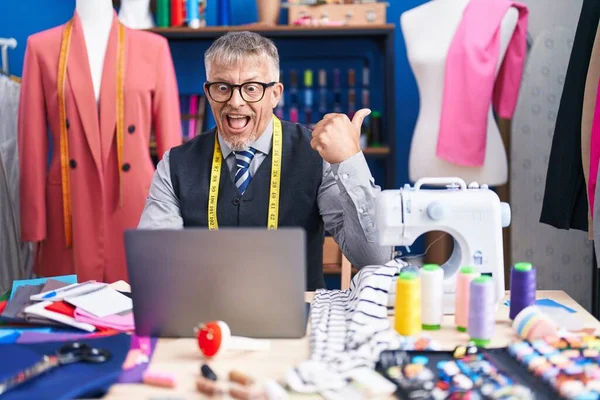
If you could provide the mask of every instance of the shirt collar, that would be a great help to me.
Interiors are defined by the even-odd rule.
[[[251,144],[251,148],[252,147],[266,155],[270,152],[272,144],[273,126],[273,119],[271,118],[265,130],[255,142]],[[219,133],[218,135],[219,145],[220,145],[222,154],[225,160],[233,151],[225,141]]]

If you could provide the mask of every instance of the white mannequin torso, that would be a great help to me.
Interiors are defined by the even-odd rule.
[[[409,158],[409,175],[412,182],[424,177],[460,177],[468,183],[474,181],[492,186],[502,185],[507,182],[508,174],[507,156],[491,106],[488,115],[486,149],[484,165],[476,168],[459,166],[445,161],[436,156],[436,146],[440,123],[445,75],[445,62],[453,37],[461,22],[463,13],[470,0],[433,0],[403,13],[400,18],[401,27],[406,45],[408,59],[416,79],[420,96],[420,110],[412,140]],[[518,11],[512,6],[502,20],[501,27],[500,53],[496,73],[497,74],[518,21]]]
[[[119,12],[119,20],[126,26],[132,29],[148,29],[154,27],[153,19],[150,8],[150,0],[121,0],[121,4]]]
[[[106,50],[113,20],[114,12],[111,0],[76,0],[76,11],[81,21],[83,29],[90,71],[96,100],[99,101],[103,69]]]

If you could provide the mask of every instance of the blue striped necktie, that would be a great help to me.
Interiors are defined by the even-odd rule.
[[[252,178],[249,168],[252,159],[257,150],[251,147],[249,149],[235,152],[234,153],[236,157],[237,171],[235,177],[235,184],[239,190],[242,195],[243,195],[249,184]]]

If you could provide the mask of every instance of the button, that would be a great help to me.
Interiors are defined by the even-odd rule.
[[[124,172],[128,172],[129,171],[131,167],[129,163],[124,163],[122,167],[122,169]]]
[[[237,206],[241,203],[240,202],[239,198],[234,198],[232,202],[233,204],[233,205]]]
[[[135,127],[134,125],[130,125],[128,128],[128,132],[131,134],[133,134],[135,131]]]
[[[349,175],[347,174],[343,174],[342,177],[344,180],[348,179]]]
[[[70,125],[70,123],[68,119],[66,119],[66,128],[69,129]]]
[[[359,213],[362,213],[360,214],[364,213],[364,209],[363,208],[360,208],[358,209]]]
[[[441,203],[437,202],[435,202],[430,204],[427,208],[427,213],[432,220],[434,220],[438,221],[444,218],[444,207]]]
[[[77,164],[75,160],[73,159],[72,158],[69,162],[69,164],[72,169],[76,168]]]

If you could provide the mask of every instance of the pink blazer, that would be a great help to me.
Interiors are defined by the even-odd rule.
[[[159,154],[181,143],[180,115],[177,84],[168,43],[164,38],[148,32],[125,29],[125,127],[123,151],[123,165],[117,166],[115,91],[118,25],[115,13],[106,52],[99,103],[95,99],[82,27],[79,17],[75,13],[66,81],[66,101],[70,155],[70,174],[72,205],[73,246],[66,248],[63,219],[57,88],[58,65],[63,25],[30,36],[27,43],[22,81],[18,126],[19,154],[21,177],[20,189],[22,240],[40,242],[34,268],[36,273],[43,276],[77,274],[79,281],[92,279],[109,282],[127,278],[123,240],[124,230],[137,227],[151,183],[154,168],[149,152],[150,133],[154,128]],[[123,169],[123,206],[119,207],[118,168]],[[48,161],[49,141],[52,141],[52,155]]]
[[[526,54],[526,34],[528,22],[528,10],[525,5],[509,0],[471,0],[464,12],[463,18],[453,39],[447,57],[446,64],[442,111],[436,151],[438,157],[452,163],[465,166],[480,166],[484,164],[489,110],[491,101],[500,117],[511,118],[515,110]],[[509,44],[497,78],[495,74],[498,62],[500,43],[500,27],[503,18],[510,7],[516,7],[519,12],[518,24]]]

